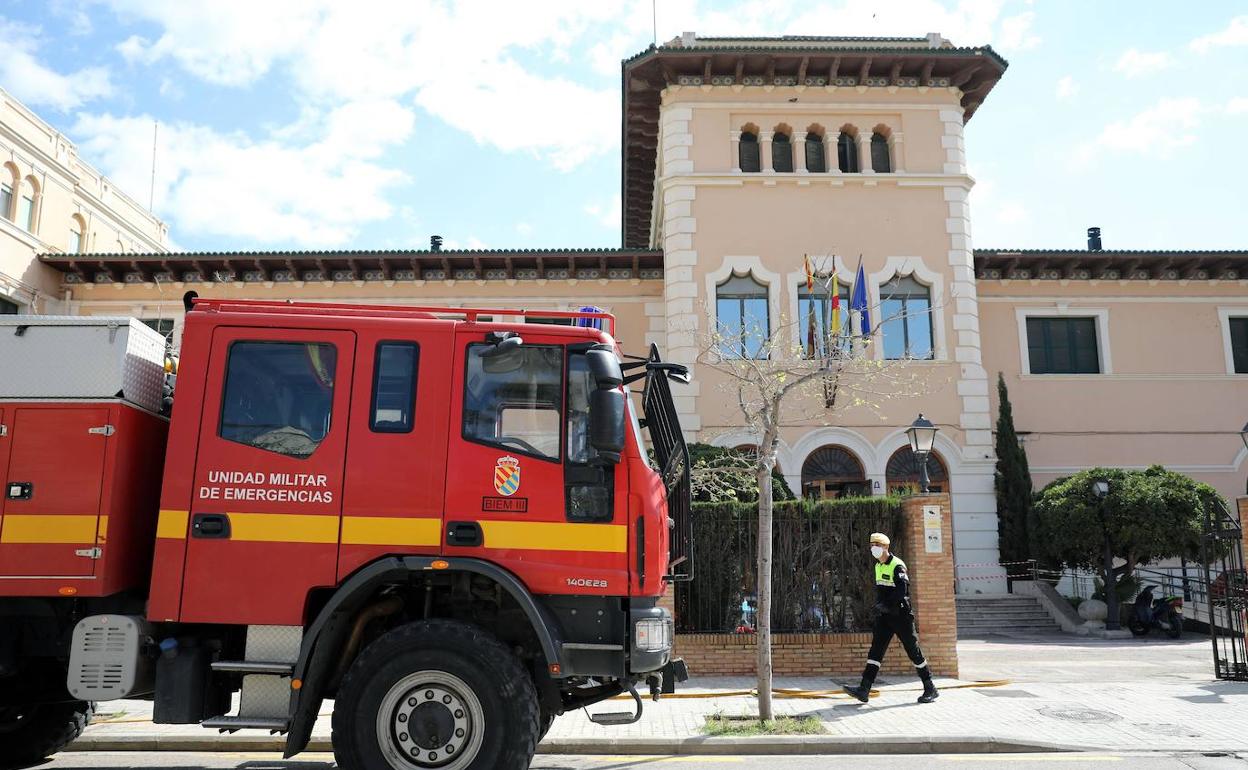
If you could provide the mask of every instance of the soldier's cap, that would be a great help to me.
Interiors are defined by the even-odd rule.
[[[891,542],[888,536],[882,533],[872,533],[870,537],[870,543],[873,545],[878,545],[888,547]]]

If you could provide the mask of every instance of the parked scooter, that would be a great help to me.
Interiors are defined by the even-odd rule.
[[[1181,637],[1183,622],[1182,615],[1183,597],[1171,595],[1153,599],[1153,591],[1156,586],[1145,585],[1135,599],[1134,606],[1128,624],[1129,629],[1136,637],[1147,635],[1152,628],[1162,629],[1172,640]]]

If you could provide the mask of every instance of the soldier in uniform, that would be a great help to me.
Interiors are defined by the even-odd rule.
[[[876,610],[872,642],[860,684],[856,687],[846,685],[843,691],[865,704],[888,646],[894,636],[899,638],[924,685],[923,693],[918,698],[918,703],[930,703],[939,696],[926,660],[918,644],[916,624],[909,598],[909,581],[905,563],[890,552],[890,539],[882,533],[873,533],[870,538],[872,556],[875,560]]]

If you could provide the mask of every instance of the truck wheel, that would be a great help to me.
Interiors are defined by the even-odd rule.
[[[544,738],[558,716],[552,711],[541,709],[538,738],[539,742]]]
[[[481,628],[454,621],[430,620],[411,623],[392,630],[365,647],[344,677],[333,712],[332,737],[336,760],[342,770],[426,770],[526,770],[532,761],[538,740],[539,708],[534,683],[508,648]]]
[[[82,734],[92,717],[94,705],[87,702],[72,702],[44,704],[16,707],[0,708],[0,767],[4,769],[29,767],[38,763],[69,745]]]

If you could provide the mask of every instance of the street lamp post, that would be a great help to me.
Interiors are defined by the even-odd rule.
[[[927,468],[927,458],[933,448],[936,433],[938,428],[920,413],[918,417],[906,431],[911,450],[918,460],[920,468],[920,476],[921,492],[925,494],[929,492],[930,483]]]
[[[1105,596],[1107,610],[1106,625],[1106,630],[1120,630],[1120,614],[1117,597],[1117,583],[1114,578],[1113,565],[1113,554],[1108,532],[1108,527],[1105,518],[1105,500],[1109,492],[1109,484],[1107,480],[1100,479],[1093,482],[1093,491],[1098,500],[1098,505],[1103,531],[1103,560]]]

